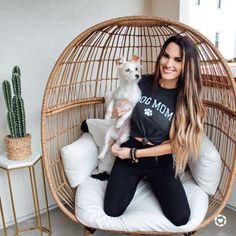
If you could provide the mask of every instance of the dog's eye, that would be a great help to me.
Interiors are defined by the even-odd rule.
[[[135,70],[137,71],[138,69],[136,66]]]
[[[129,69],[124,70],[127,72],[128,72],[131,70]]]

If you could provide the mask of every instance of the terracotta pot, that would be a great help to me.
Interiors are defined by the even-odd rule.
[[[32,154],[31,147],[31,134],[27,134],[25,137],[19,138],[11,138],[11,136],[9,135],[5,136],[5,142],[7,154],[7,157],[11,160],[22,160],[26,159]]]

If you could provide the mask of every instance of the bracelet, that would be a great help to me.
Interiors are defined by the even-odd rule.
[[[130,148],[130,156],[132,160],[132,163],[138,163],[138,159],[136,155],[137,149],[136,148],[132,148],[131,150]]]
[[[173,168],[177,167],[176,166],[176,154],[174,153],[172,153],[173,163]]]

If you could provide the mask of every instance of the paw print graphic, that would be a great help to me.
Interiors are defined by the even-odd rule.
[[[146,109],[144,109],[144,114],[148,116],[152,116],[152,110],[148,108]]]

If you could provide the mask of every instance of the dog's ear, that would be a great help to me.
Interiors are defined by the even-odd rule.
[[[132,57],[132,61],[134,61],[138,63],[140,62],[141,58],[141,57],[137,55],[133,55]]]
[[[126,61],[126,58],[124,57],[117,59],[115,62],[118,67],[122,66]]]

